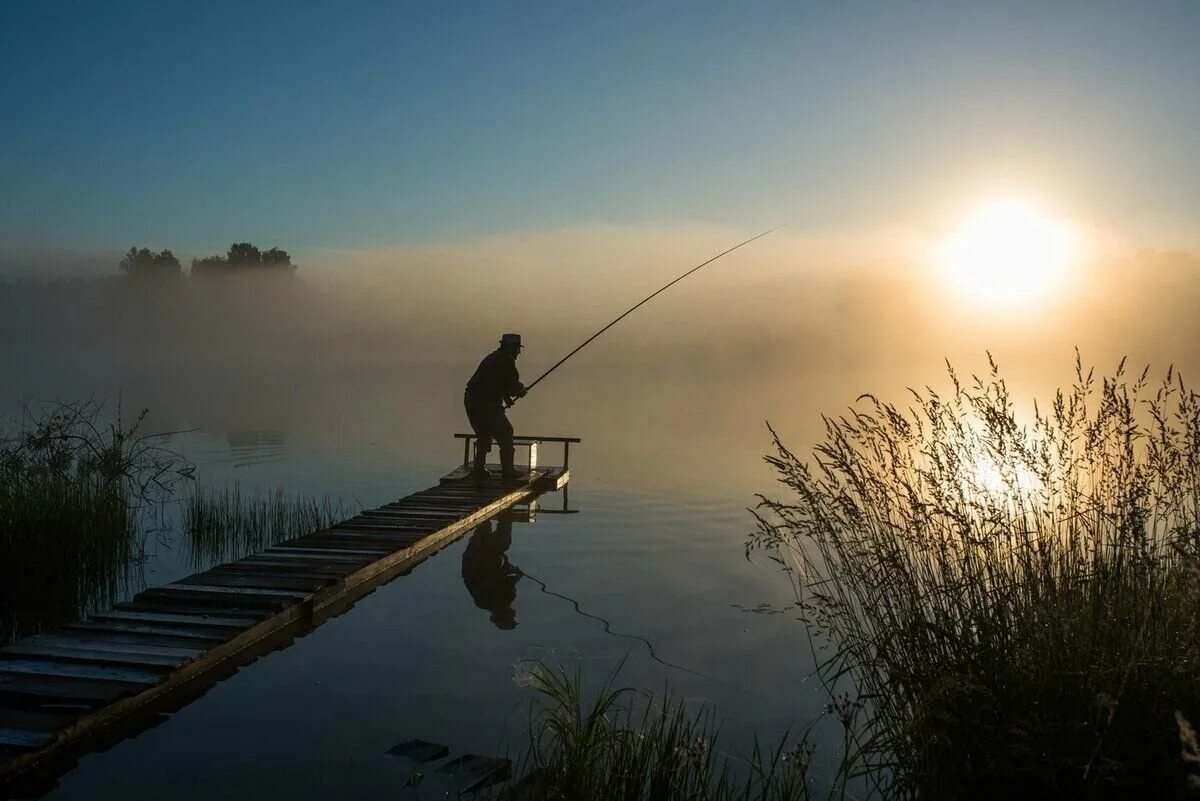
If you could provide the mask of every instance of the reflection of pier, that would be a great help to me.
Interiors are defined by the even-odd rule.
[[[539,467],[534,456],[532,469],[518,482],[502,482],[499,478],[463,479],[461,467],[433,487],[349,519],[330,528],[280,543],[256,554],[139,594],[132,600],[80,622],[0,648],[0,794],[17,782],[60,773],[74,757],[100,742],[109,743],[158,721],[163,711],[187,703],[233,671],[348,608],[379,585],[403,573],[473,529],[521,503],[530,511],[538,494],[564,489],[570,477],[567,467]],[[502,604],[499,619],[507,620]]]

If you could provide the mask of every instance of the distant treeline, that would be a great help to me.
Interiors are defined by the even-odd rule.
[[[292,274],[296,268],[287,252],[276,247],[264,251],[249,242],[232,243],[225,255],[216,255],[192,260],[190,274],[196,276],[262,273]],[[136,278],[181,277],[184,271],[179,260],[169,248],[156,253],[147,248],[131,247],[118,264],[120,271]]]

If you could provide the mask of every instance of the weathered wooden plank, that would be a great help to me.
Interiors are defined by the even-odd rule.
[[[486,504],[482,502],[457,502],[451,499],[425,499],[423,500],[412,500],[401,503],[389,505],[372,510],[365,511],[359,514],[382,513],[400,513],[412,510],[421,512],[451,514],[461,516],[462,513],[474,511]]]
[[[170,624],[155,624],[113,622],[79,623],[64,627],[61,631],[101,636],[105,633],[122,634],[140,634],[161,636],[203,642],[221,642],[239,631],[235,628],[223,629],[212,627],[201,628]]]
[[[292,597],[302,597],[321,587],[331,583],[329,579],[311,576],[298,578],[288,578],[270,575],[264,572],[245,572],[231,571],[227,572],[209,571],[184,578],[172,586],[190,586],[236,588],[242,588],[253,593],[260,590],[275,591],[286,591],[293,593]]]
[[[406,507],[401,509],[382,509],[365,512],[348,519],[348,521],[367,519],[380,519],[409,520],[439,522],[459,520],[463,515],[453,512],[428,511],[415,507]]]
[[[190,604],[175,598],[169,601],[142,600],[118,604],[116,609],[120,611],[161,614],[207,617],[211,620],[215,618],[235,618],[239,621],[235,625],[246,627],[245,619],[255,623],[271,616],[275,611],[259,607],[255,608],[243,607],[231,602],[224,604]]]
[[[69,725],[78,718],[78,714],[69,712],[56,712],[26,709],[17,709],[0,706],[0,728],[16,729],[25,731],[56,732]]]
[[[259,555],[244,559],[238,562],[252,564],[259,560],[276,561],[285,561],[289,563],[317,563],[341,566],[346,565],[353,569],[369,564],[374,561],[374,556],[360,555],[315,554],[307,551],[293,552],[283,548],[266,551]]]
[[[47,660],[0,659],[0,676],[6,675],[23,674],[46,676],[57,676],[107,681],[119,681],[146,684],[156,683],[162,678],[161,673],[142,669],[62,662]]]
[[[258,616],[244,616],[158,613],[121,611],[108,611],[91,614],[88,619],[99,621],[118,621],[151,623],[178,623],[191,626],[200,627],[245,628],[262,618]]]
[[[189,646],[163,646],[145,642],[128,643],[110,639],[108,633],[98,636],[94,634],[81,634],[74,636],[55,633],[24,639],[8,648],[34,647],[70,649],[109,654],[119,657],[124,654],[153,655],[182,661],[193,657],[203,652],[205,646],[203,642],[187,641]]]
[[[0,700],[22,707],[34,707],[50,705],[64,705],[90,707],[106,704],[144,689],[145,683],[114,681],[100,681],[70,677],[9,673],[0,673]]]
[[[333,552],[347,550],[370,552],[374,554],[377,560],[405,546],[381,540],[371,540],[367,538],[348,538],[342,539],[329,538],[321,540],[311,540],[295,546],[299,549],[304,549],[315,553],[322,552]]]
[[[211,606],[217,608],[232,606],[278,610],[289,604],[297,601],[298,597],[286,597],[273,594],[269,595],[247,590],[242,593],[215,592],[206,587],[187,588],[179,585],[169,585],[144,592],[137,596],[138,600],[169,603],[176,601],[201,606]]]
[[[44,732],[38,732],[0,727],[0,745],[4,745],[18,748],[31,749],[42,748],[55,740],[54,733]]]
[[[239,589],[235,587],[225,587],[219,584],[190,584],[180,581],[165,585],[157,590],[184,593],[192,593],[201,592],[222,595],[240,596],[250,599],[275,600],[285,601],[291,598],[302,598],[309,593],[298,589],[250,588]],[[189,578],[202,578],[210,574],[201,573]]]
[[[214,571],[263,571],[285,573],[293,572],[315,575],[324,574],[343,575],[356,569],[364,563],[321,560],[290,559],[265,557],[259,559],[238,561],[226,564],[214,569]]]
[[[259,576],[283,579],[305,580],[303,579],[334,581],[353,571],[349,569],[336,570],[314,566],[309,567],[302,564],[292,563],[285,565],[257,564],[253,565],[243,565],[234,563],[209,571],[208,575],[219,576]]]
[[[198,637],[189,635],[179,636],[140,631],[129,631],[73,626],[56,630],[53,639],[84,644],[91,646],[115,647],[123,645],[139,648],[150,646],[156,647],[206,650],[224,641],[225,636]]]
[[[19,643],[0,650],[0,670],[10,660],[36,660],[70,662],[140,668],[157,672],[169,671],[187,660],[179,657],[129,651],[99,650],[58,646],[30,645]]]
[[[440,527],[397,525],[379,521],[342,523],[336,528],[325,533],[324,538],[338,538],[343,539],[357,537],[370,541],[377,535],[392,536],[402,539],[409,539],[416,540],[440,531]],[[377,542],[383,540],[372,540]]]
[[[351,542],[358,541],[374,543],[389,543],[401,548],[424,538],[434,532],[422,531],[415,531],[393,528],[361,527],[354,527],[345,529],[339,529],[329,532],[326,536],[339,542]]]
[[[378,559],[378,549],[370,550],[339,546],[335,547],[331,545],[326,547],[316,548],[309,546],[298,546],[289,544],[285,546],[279,546],[269,549],[263,553],[275,554],[302,555],[306,558],[319,559],[327,558],[331,555],[344,555],[367,556],[371,557],[365,564],[370,564]]]

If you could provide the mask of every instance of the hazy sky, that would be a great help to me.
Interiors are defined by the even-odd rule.
[[[1017,192],[1139,247],[1196,249],[1200,211],[1200,4],[1194,3],[513,3],[283,2],[37,3],[12,0],[0,6],[0,247],[104,249],[134,243],[183,251],[220,251],[234,238],[287,246],[295,252],[408,244],[585,225],[714,225],[753,230],[781,223],[800,233],[851,232],[892,227],[938,228],[980,195]]]

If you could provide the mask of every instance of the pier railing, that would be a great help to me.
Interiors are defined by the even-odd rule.
[[[524,447],[529,448],[528,461],[528,467],[532,470],[538,466],[538,446],[543,443],[560,443],[562,447],[562,459],[560,467],[565,471],[569,469],[569,460],[570,444],[575,443],[580,443],[581,439],[577,437],[514,435],[513,440],[514,446],[519,448]],[[464,453],[463,466],[471,465],[472,457],[471,444],[478,436],[473,433],[455,433],[454,438],[464,440]]]

